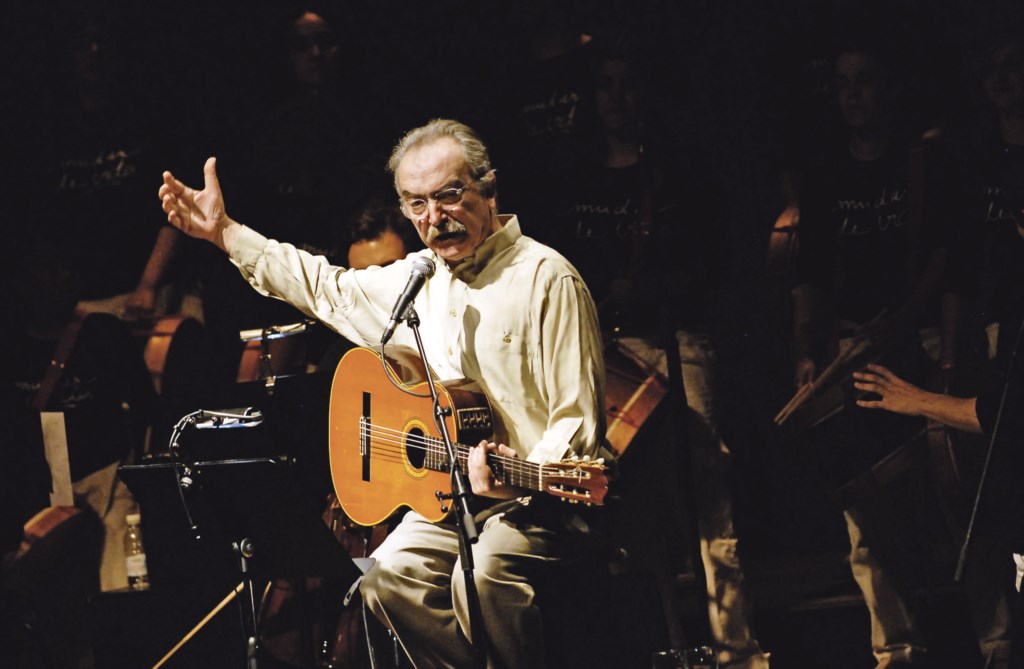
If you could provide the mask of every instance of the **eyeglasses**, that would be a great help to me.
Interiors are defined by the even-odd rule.
[[[439,206],[454,206],[461,202],[464,192],[468,190],[470,186],[466,186],[445,188],[425,198],[403,199],[401,204],[408,214],[419,216],[423,214],[427,211],[429,201],[433,200]]]

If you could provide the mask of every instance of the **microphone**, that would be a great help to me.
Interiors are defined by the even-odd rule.
[[[381,345],[385,344],[390,340],[399,324],[404,321],[415,297],[422,287],[426,279],[433,275],[435,270],[434,263],[429,258],[417,257],[412,262],[411,274],[405,288],[396,302],[389,322],[382,335]]]
[[[210,410],[200,410],[195,417],[194,427],[198,429],[205,429],[251,427],[261,424],[263,419],[263,413],[256,407],[243,407],[237,408]]]

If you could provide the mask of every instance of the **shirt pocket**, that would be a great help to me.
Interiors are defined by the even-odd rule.
[[[479,367],[479,381],[491,399],[502,404],[529,407],[542,405],[542,395],[537,375],[537,363],[540,347],[526,335],[507,327],[482,329],[477,332],[476,342],[477,360]]]

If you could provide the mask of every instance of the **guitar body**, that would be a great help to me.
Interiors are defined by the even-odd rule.
[[[402,349],[389,349],[383,363],[377,351],[357,347],[343,357],[336,371],[331,389],[329,443],[331,473],[335,490],[344,512],[355,522],[367,526],[380,524],[401,506],[409,507],[433,522],[441,520],[447,515],[436,496],[438,491],[448,495],[451,491],[450,477],[440,458],[445,456],[434,446],[424,445],[427,440],[435,442],[442,437],[434,424],[432,402],[422,363],[416,355]],[[465,380],[435,383],[441,405],[453,410],[445,420],[452,441],[473,444],[490,437],[493,431],[489,404],[484,396]],[[393,374],[385,374],[382,364],[387,364]],[[390,382],[392,376],[401,387]],[[405,391],[425,396],[417,397]]]

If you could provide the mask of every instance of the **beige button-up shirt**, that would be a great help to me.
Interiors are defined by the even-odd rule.
[[[474,254],[452,269],[426,249],[388,266],[355,271],[333,266],[324,259],[267,238],[246,227],[238,236],[230,257],[248,281],[262,294],[283,299],[361,346],[377,346],[395,302],[409,278],[412,259],[418,255],[433,258],[436,269],[414,301],[428,362],[441,379],[467,378],[477,382],[490,400],[495,414],[495,437],[535,463],[561,459],[569,450],[581,456],[610,457],[604,445],[604,370],[600,336],[593,300],[577,272],[560,254],[522,234],[517,218],[502,217],[503,228],[484,241]],[[416,348],[412,330],[401,324],[391,341],[396,344]]]

